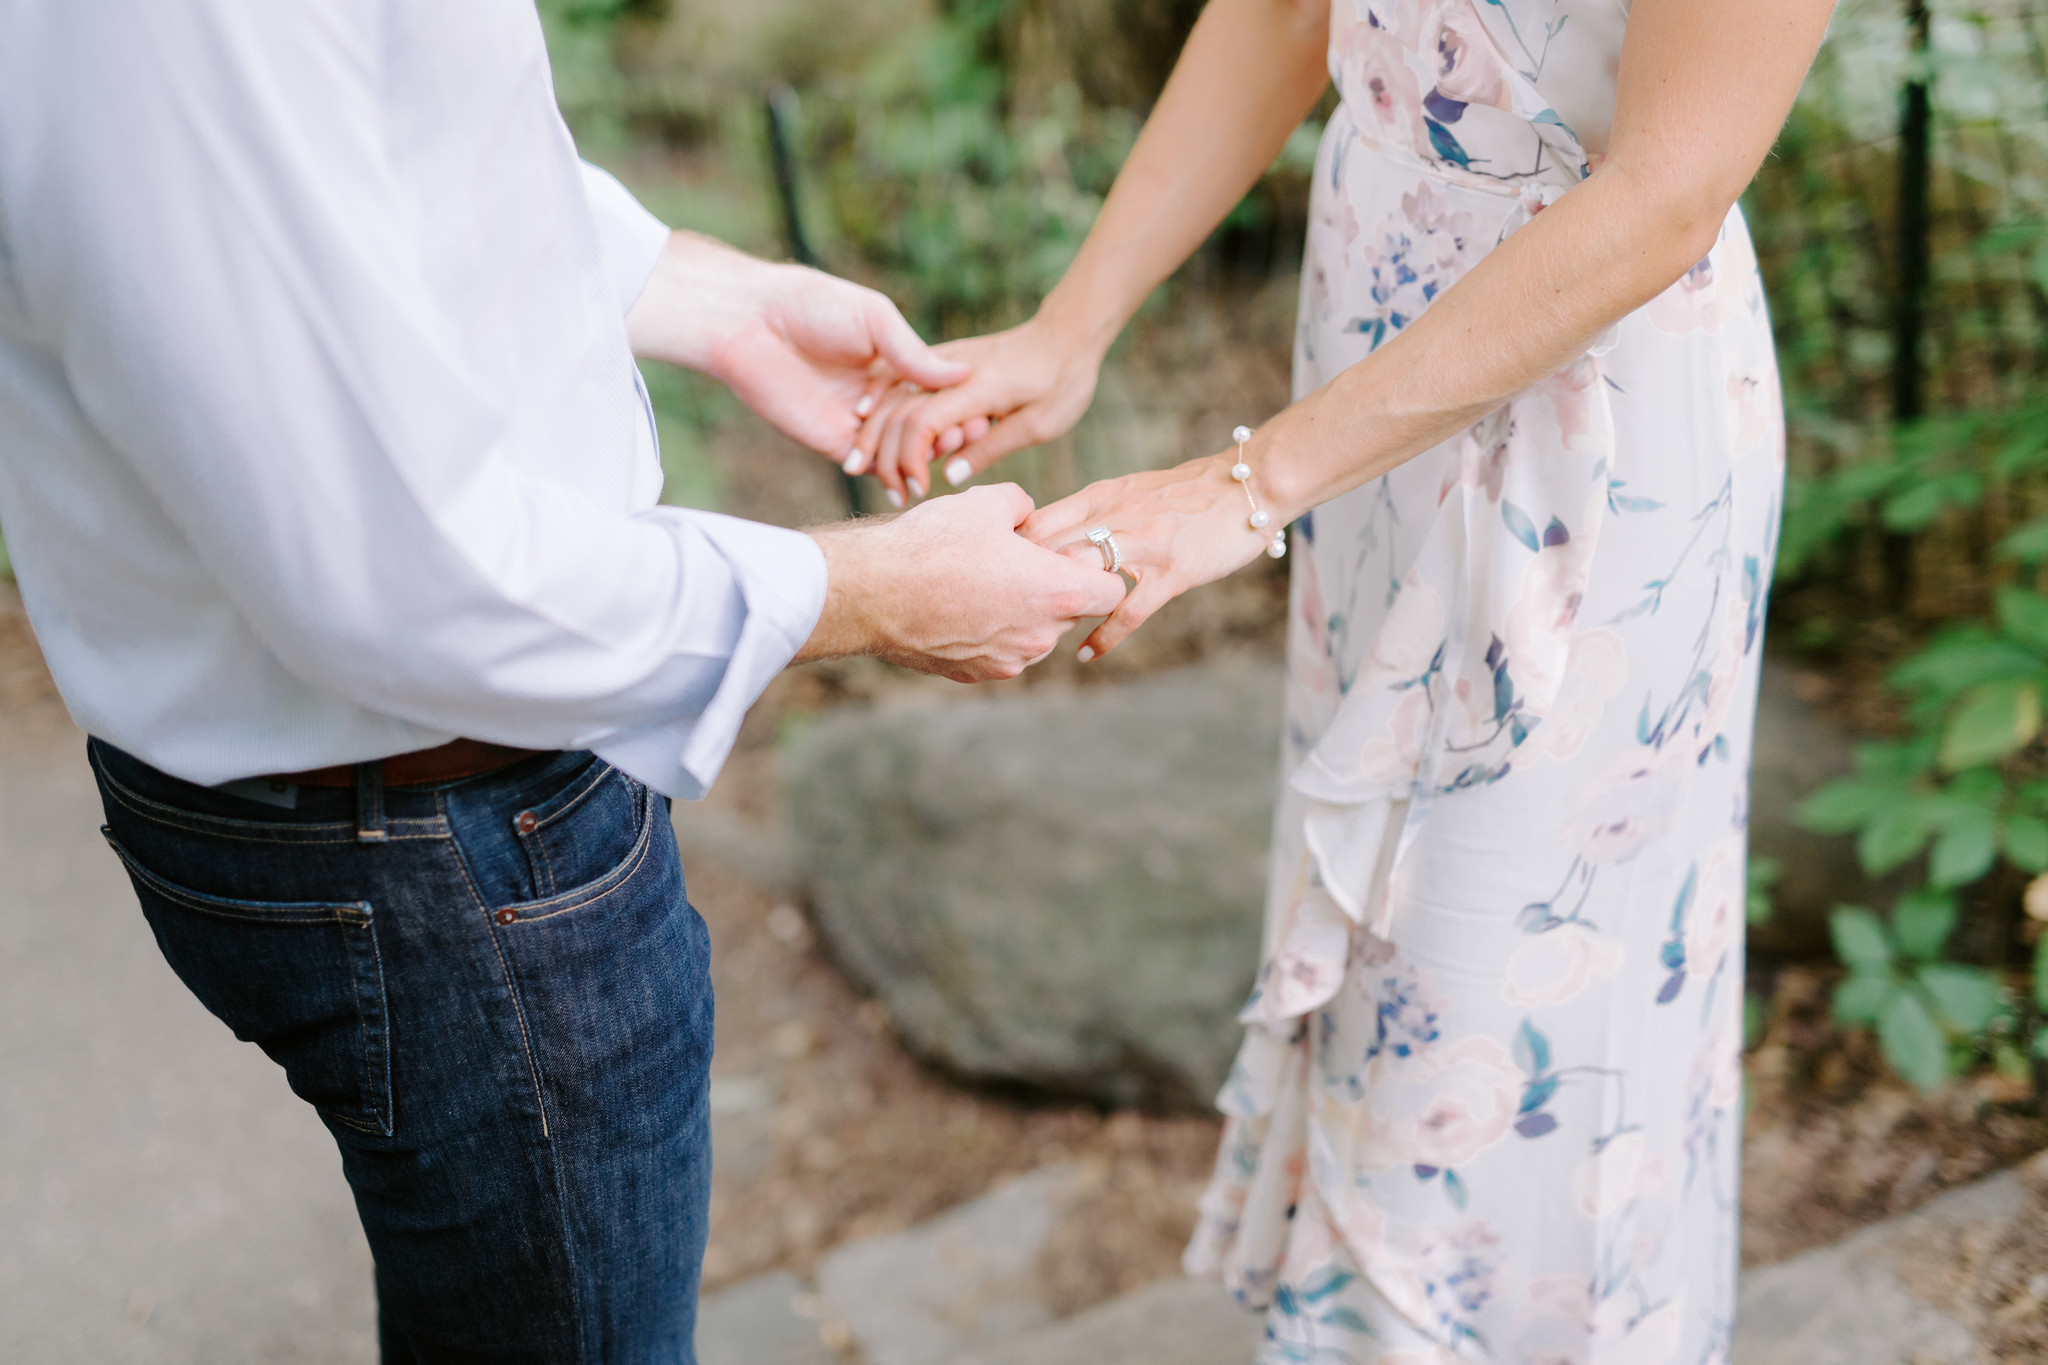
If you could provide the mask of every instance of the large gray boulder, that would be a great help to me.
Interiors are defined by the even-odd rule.
[[[907,1043],[937,1064],[973,1078],[1020,1082],[1118,1104],[1205,1105],[1223,1079],[1239,1037],[1232,1018],[1246,997],[1257,966],[1266,851],[1276,790],[1281,676],[1273,665],[1215,664],[1118,686],[1043,691],[946,705],[898,704],[836,711],[815,723],[784,753],[786,803],[817,925],[839,962],[887,1003]]]
[[[928,699],[833,711],[802,732],[782,756],[795,862],[828,947],[844,967],[888,1004],[906,1042],[938,1065],[976,1079],[1017,1082],[1119,1104],[1203,1105],[1221,1082],[1240,1034],[1233,1020],[1255,973],[1277,763],[1281,676],[1274,664],[1210,663],[1123,685],[1039,691],[934,706]],[[1792,692],[1789,673],[1765,669],[1751,812],[1752,848],[1782,863],[1778,915],[1754,934],[1760,956],[1824,956],[1828,906],[1870,894],[1848,841],[1800,831],[1791,816],[1798,799],[1847,766],[1849,742]]]

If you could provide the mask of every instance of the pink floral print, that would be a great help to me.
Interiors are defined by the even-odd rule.
[[[1240,1055],[1222,1095],[1226,1134],[1187,1262],[1268,1315],[1261,1363],[1346,1361],[1369,1365],[1726,1365],[1734,1304],[1746,787],[1761,631],[1784,470],[1781,394],[1756,264],[1738,212],[1707,259],[1573,362],[1431,452],[1306,516],[1294,527],[1284,762],[1262,960]],[[1621,36],[1608,0],[1335,0],[1329,64],[1343,96],[1318,158],[1296,351],[1296,391],[1306,393],[1397,336],[1489,251],[1599,164],[1552,107],[1612,103],[1612,90],[1557,89],[1549,59],[1577,45],[1564,70],[1613,72]]]

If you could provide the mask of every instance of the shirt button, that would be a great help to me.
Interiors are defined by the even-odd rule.
[[[516,911],[509,909],[504,909],[497,912],[494,917],[497,923],[501,925],[508,925],[516,921],[517,917]]]
[[[533,811],[527,810],[518,814],[515,820],[515,827],[520,834],[532,834],[538,826],[538,819]]]

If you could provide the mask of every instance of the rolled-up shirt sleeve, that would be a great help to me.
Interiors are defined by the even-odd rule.
[[[18,274],[84,415],[137,474],[263,646],[293,675],[425,732],[538,748],[596,747],[673,796],[698,795],[722,762],[747,707],[810,634],[824,601],[824,565],[815,543],[803,534],[670,507],[621,508],[535,470],[519,404],[486,369],[492,338],[439,288],[414,230],[429,209],[397,171],[376,97],[379,31],[373,7],[340,4],[124,6],[122,22],[62,27],[74,100],[14,183],[43,198],[9,239]],[[624,302],[632,271],[652,266],[653,230],[616,202],[603,214],[606,264]],[[642,416],[620,330],[618,404],[589,435],[612,452]],[[156,34],[155,15],[183,15]],[[178,42],[175,61],[152,45]]]
[[[647,210],[615,176],[587,162],[580,163],[586,198],[598,229],[600,242],[622,314],[630,310],[642,291],[670,235],[669,227]]]

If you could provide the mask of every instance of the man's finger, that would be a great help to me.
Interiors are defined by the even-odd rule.
[[[1021,530],[1026,537],[1041,545],[1059,544],[1079,536],[1082,528],[1093,523],[1094,510],[1088,489],[1084,489],[1038,510]]]
[[[1125,580],[1119,575],[1105,572],[1098,555],[1092,564],[1075,556],[1056,551],[1055,556],[1059,564],[1057,571],[1062,587],[1075,593],[1076,606],[1068,619],[1077,619],[1109,616],[1126,600]],[[1093,552],[1093,547],[1083,542],[1083,547]]]
[[[1005,526],[1013,530],[1021,526],[1033,513],[1035,505],[1030,495],[1017,483],[1003,483],[982,486],[959,495],[964,507],[977,507],[983,504],[990,505],[992,514],[1003,518]]]
[[[928,389],[946,389],[965,382],[973,373],[971,367],[936,354],[916,333],[891,302],[877,295],[878,309],[871,329],[877,351],[906,378]]]

